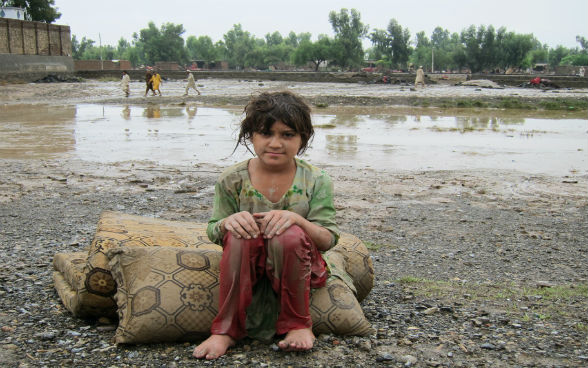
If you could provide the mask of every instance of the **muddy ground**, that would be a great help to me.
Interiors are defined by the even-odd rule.
[[[67,159],[0,160],[0,242],[2,262],[0,273],[0,362],[7,367],[98,366],[103,367],[256,366],[329,367],[415,366],[422,367],[583,367],[588,365],[588,174],[574,171],[563,177],[497,170],[381,172],[370,169],[350,173],[346,167],[325,167],[335,181],[337,214],[341,229],[359,236],[372,250],[376,279],[374,288],[362,305],[366,316],[377,332],[368,337],[319,336],[311,353],[282,353],[272,346],[245,340],[216,362],[201,362],[191,358],[194,342],[116,347],[111,341],[114,331],[110,323],[75,319],[62,305],[52,285],[52,258],[55,252],[84,250],[90,243],[101,211],[112,210],[173,220],[206,222],[211,212],[213,182],[223,168],[208,164],[186,167],[166,167],[150,162],[124,162],[104,164]],[[0,104],[46,103],[50,104],[107,102],[121,103],[120,93],[115,82],[90,82],[83,84],[9,85],[0,89]],[[226,85],[201,82],[203,96],[188,99],[207,105],[206,97],[237,105],[258,87],[282,88],[270,83],[243,88],[253,82],[235,82]],[[291,88],[309,97],[338,94],[377,101],[381,92],[371,92],[362,86],[303,84]],[[164,95],[158,103],[182,103],[183,85],[169,83],[162,86]],[[453,96],[492,94],[496,91],[453,90]],[[157,97],[143,98],[141,93],[132,103],[152,103]],[[421,92],[451,95],[450,87]],[[143,88],[137,81],[132,92]],[[421,93],[399,90],[393,93]]]

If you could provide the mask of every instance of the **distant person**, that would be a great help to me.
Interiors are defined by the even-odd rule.
[[[147,95],[150,90],[152,91],[152,95],[155,95],[155,93],[153,89],[153,84],[152,82],[153,74],[151,70],[147,69],[146,72],[145,78],[146,84],[145,96],[147,96]]]
[[[581,77],[584,77],[585,75],[585,69],[582,65],[579,69],[578,75]]]
[[[416,73],[415,84],[415,88],[417,88],[419,84],[422,84],[423,88],[425,87],[425,83],[424,79],[425,77],[424,72],[422,68],[424,67],[420,66],[419,67]]]
[[[124,92],[126,97],[129,97],[130,93],[130,77],[126,71],[122,71],[121,88],[123,92]]]
[[[160,97],[161,95],[160,86],[161,82],[161,78],[160,74],[156,71],[155,71],[151,79],[152,84],[152,88],[154,92],[154,95],[158,93]]]
[[[196,91],[198,95],[201,95],[200,91],[196,88],[195,80],[193,75],[188,69],[187,74],[187,80],[188,82],[186,87],[184,96],[188,96],[189,89],[192,88]]]

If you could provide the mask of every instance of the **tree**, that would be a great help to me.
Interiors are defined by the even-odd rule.
[[[570,50],[564,46],[558,45],[555,49],[551,49],[549,52],[549,66],[554,67],[560,64],[561,60],[563,59],[570,54]]]
[[[217,60],[218,54],[217,49],[209,36],[201,36],[197,38],[194,36],[189,36],[186,41],[186,46],[188,57],[192,60],[202,60],[208,62],[212,62]]]
[[[334,48],[336,49],[334,55],[336,64],[345,67],[356,67],[362,65],[364,54],[361,40],[367,35],[368,30],[368,26],[363,25],[360,19],[360,13],[356,10],[352,8],[350,12],[344,8],[338,13],[332,10],[329,14],[329,20],[335,33]]]
[[[26,13],[25,17],[29,20],[48,23],[53,23],[57,19],[61,17],[61,13],[58,12],[56,8],[54,8],[55,4],[55,0],[1,0],[1,6],[10,6],[24,8]]]
[[[410,39],[410,33],[407,28],[403,29],[401,25],[394,19],[391,19],[386,30],[382,30],[376,29],[371,33],[369,37],[373,44],[386,59],[390,64],[391,67],[402,69],[406,69],[411,50],[409,45]],[[426,46],[422,45],[421,50]],[[422,32],[421,36],[425,34]]]
[[[89,49],[93,48],[94,41],[85,37],[84,36],[80,42],[78,40],[75,34],[73,34],[71,39],[72,51],[72,55],[73,59],[79,60],[84,59],[83,56]]]
[[[432,48],[431,43],[428,37],[426,36],[424,31],[416,33],[416,44],[415,48],[412,53],[410,58],[412,65],[431,65],[431,60]]]
[[[576,41],[580,44],[583,51],[584,52],[588,52],[588,41],[585,37],[578,35],[576,37]]]
[[[310,62],[314,65],[315,72],[316,72],[322,63],[330,59],[332,54],[332,41],[327,35],[320,35],[318,41],[314,42],[307,40],[302,41],[298,47],[294,52],[293,58],[295,64],[300,66]]]
[[[141,44],[144,54],[144,58],[147,63],[153,64],[158,61],[174,61],[183,64],[187,61],[187,55],[184,46],[184,41],[181,36],[185,31],[182,24],[177,25],[172,23],[166,23],[161,26],[161,30],[157,28],[153,22],[148,22],[148,28],[140,30],[138,44]]]
[[[532,66],[528,65],[527,56],[533,48],[534,43],[534,39],[532,35],[528,35],[516,34],[512,32],[508,32],[505,36],[501,46],[501,56],[500,65],[505,69],[509,67],[516,67],[518,68]]]
[[[256,63],[259,55],[255,50],[258,45],[256,42],[255,37],[248,32],[243,30],[241,24],[235,24],[232,29],[223,35],[225,50],[228,61],[230,66],[236,68],[241,68],[253,66],[252,62]]]

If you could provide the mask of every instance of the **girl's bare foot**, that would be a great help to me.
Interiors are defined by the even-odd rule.
[[[200,344],[194,348],[193,356],[197,358],[204,358],[208,360],[212,360],[216,359],[225,354],[229,347],[235,345],[235,340],[228,335],[212,335]]]
[[[284,339],[279,342],[278,343],[279,348],[286,351],[303,351],[312,349],[315,337],[310,328],[292,330],[287,333]]]

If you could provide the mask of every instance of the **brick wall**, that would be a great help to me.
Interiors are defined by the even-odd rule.
[[[25,21],[4,18],[0,18],[0,54],[33,55],[60,56],[71,56],[71,35],[69,26],[56,25],[39,22]]]
[[[99,61],[101,60],[74,60],[74,71],[86,71],[109,70],[128,70],[133,68],[129,60],[125,60],[116,61],[107,60]]]

